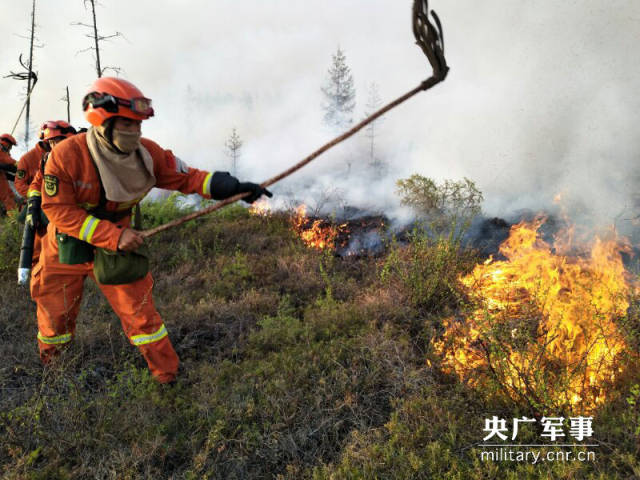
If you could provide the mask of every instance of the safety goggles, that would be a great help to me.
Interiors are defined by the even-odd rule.
[[[87,95],[83,101],[83,109],[86,110],[90,105],[94,108],[101,108],[110,113],[118,113],[119,105],[129,109],[134,113],[149,117],[153,116],[154,112],[151,99],[140,97],[129,99],[124,99],[107,94],[93,93]]]

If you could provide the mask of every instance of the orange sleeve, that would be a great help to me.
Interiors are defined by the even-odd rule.
[[[2,150],[0,150],[0,163],[7,165],[17,165],[17,162],[6,152]]]
[[[74,185],[73,167],[79,164],[73,157],[80,158],[81,152],[68,148],[61,154],[61,149],[53,149],[46,164],[43,181],[44,185],[42,197],[42,209],[57,230],[97,246],[115,251],[118,245],[118,241],[123,229],[110,221],[98,219],[79,206]],[[64,154],[64,162],[60,159]]]
[[[212,174],[208,172],[189,167],[171,152],[171,150],[164,150],[154,142],[144,138],[142,142],[151,155],[154,161],[154,173],[156,177],[156,187],[172,190],[177,190],[185,194],[189,194],[196,193],[206,198],[211,198],[210,182]]]
[[[17,167],[17,171],[15,176],[14,185],[18,193],[23,197],[27,197],[30,182],[28,165],[27,165],[31,151],[23,155],[18,162]]]
[[[41,196],[43,177],[41,170],[38,170],[33,180],[28,187],[28,191],[27,192],[26,197],[29,198],[37,196],[39,197]]]

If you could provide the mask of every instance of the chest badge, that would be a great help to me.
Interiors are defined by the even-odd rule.
[[[59,182],[57,177],[53,175],[44,175],[44,182],[45,192],[49,197],[53,197],[57,195],[58,191],[58,184]]]

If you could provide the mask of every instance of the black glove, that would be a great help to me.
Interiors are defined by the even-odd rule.
[[[249,182],[240,182],[238,185],[238,189],[237,193],[243,193],[248,192],[252,193],[248,196],[243,198],[242,200],[250,204],[252,203],[262,196],[263,194],[270,198],[274,195],[271,192],[257,184]]]
[[[236,194],[239,182],[236,178],[232,176],[227,172],[216,171],[212,176],[210,185],[210,191],[211,195],[214,200],[223,200]]]
[[[34,196],[27,199],[27,214],[25,219],[25,223],[35,230],[37,230],[42,226],[41,217],[41,197],[37,196]]]
[[[248,203],[252,203],[265,193],[269,198],[273,196],[271,192],[257,184],[249,182],[239,182],[237,178],[231,175],[227,172],[221,172],[217,171],[212,175],[211,182],[211,195],[214,200],[222,200],[240,193],[250,192],[252,194],[242,199]]]
[[[17,172],[17,168],[16,164],[0,164],[0,170],[11,173],[15,174],[16,170]]]

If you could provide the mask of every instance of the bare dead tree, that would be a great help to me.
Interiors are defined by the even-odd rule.
[[[345,195],[344,189],[328,186],[323,188],[314,195],[312,199],[313,203],[313,206],[308,213],[311,217],[318,217],[327,207],[332,205],[337,206],[339,210],[344,210],[346,206]]]
[[[4,78],[11,78],[22,81],[27,80],[27,90],[25,103],[22,108],[14,126],[12,132],[13,134],[22,114],[26,108],[25,125],[25,146],[28,146],[29,142],[30,120],[30,102],[31,94],[37,82],[37,74],[33,70],[33,53],[35,45],[35,14],[36,0],[33,0],[32,3],[30,36],[28,37],[30,41],[29,56],[29,60],[26,66],[20,53],[19,62],[25,71],[12,72]]]
[[[25,122],[25,146],[29,146],[29,136],[30,114],[30,101],[33,76],[32,77],[33,69],[33,54],[35,30],[35,12],[36,0],[33,0],[32,5],[31,26],[30,49],[28,69],[27,92]]]
[[[378,178],[383,177],[386,169],[386,164],[380,159],[376,153],[376,139],[379,134],[379,128],[380,124],[383,120],[383,118],[379,118],[368,125],[365,130],[365,133],[369,143],[369,165]],[[363,116],[367,117],[377,110],[382,106],[382,100],[379,94],[378,86],[374,81],[369,85],[366,109]]]
[[[81,26],[89,29],[91,33],[84,35],[88,38],[93,39],[94,45],[78,51],[77,53],[81,53],[92,50],[95,52],[96,68],[97,76],[102,77],[106,70],[111,70],[118,74],[121,70],[119,67],[108,66],[103,68],[101,63],[100,50],[100,43],[103,41],[118,37],[123,37],[122,32],[115,32],[114,34],[106,35],[100,35],[97,25],[96,6],[96,0],[83,0],[85,8],[90,4],[92,16],[92,24],[88,24],[80,22],[75,22],[70,25],[77,26]]]
[[[232,173],[235,177],[237,174],[238,160],[240,155],[240,151],[243,143],[240,137],[237,132],[237,129],[234,127],[231,134],[225,143],[226,151],[227,155],[231,158],[232,164]]]
[[[66,86],[66,94],[59,100],[66,102],[67,112],[67,122],[71,124],[70,115],[70,97],[69,88],[70,87]]]

